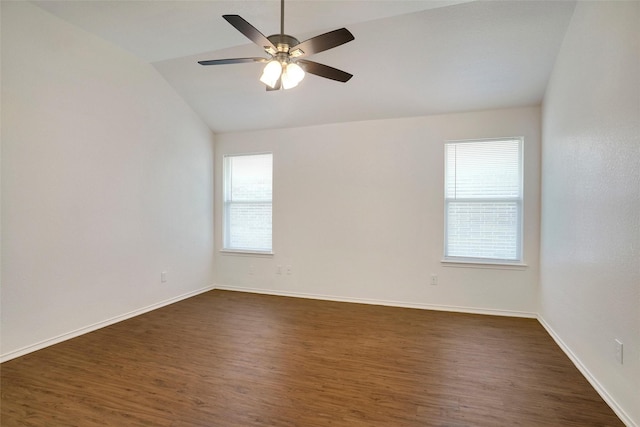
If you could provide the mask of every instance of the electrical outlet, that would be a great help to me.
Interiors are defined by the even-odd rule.
[[[168,272],[164,271],[162,272],[161,273],[161,282],[163,283],[167,282],[167,273]]]
[[[277,265],[276,268],[276,274],[281,275],[282,273],[282,265]]]
[[[286,273],[287,275],[291,275],[292,273],[292,267],[291,265],[287,265],[286,268]]]
[[[621,364],[623,364],[623,344],[620,340],[616,339],[615,340],[615,356],[617,361]]]
[[[430,277],[430,284],[436,286],[434,285],[438,285],[438,276],[436,274],[432,274]]]

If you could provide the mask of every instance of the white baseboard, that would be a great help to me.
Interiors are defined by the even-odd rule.
[[[216,287],[212,285],[177,296],[118,316],[81,328],[57,336],[4,354],[0,355],[0,363],[10,360],[47,347],[79,336],[145,313],[174,303],[214,289]]]
[[[613,398],[591,373],[572,350],[568,347],[560,337],[544,319],[541,315],[538,315],[538,320],[539,322],[549,334],[591,385],[602,398],[611,408],[626,426],[631,427],[639,427],[631,418],[617,403]]]
[[[432,310],[476,314],[495,315],[500,316],[530,318],[537,318],[537,313],[506,310],[502,310],[455,306],[417,303],[411,303],[400,301],[370,299],[364,298],[357,298],[319,294],[313,294],[278,290],[240,287],[221,285],[217,284],[214,289],[254,293],[281,296],[296,297],[301,298],[365,304],[407,308],[411,308]]]

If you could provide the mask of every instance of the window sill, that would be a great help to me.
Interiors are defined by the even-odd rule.
[[[492,269],[513,270],[525,270],[529,267],[527,264],[519,262],[510,263],[506,262],[476,261],[457,260],[447,259],[442,259],[441,263],[443,267],[466,268]]]
[[[259,251],[243,250],[239,250],[223,249],[219,251],[222,255],[229,256],[248,256],[267,257],[271,257],[275,254],[273,252]]]

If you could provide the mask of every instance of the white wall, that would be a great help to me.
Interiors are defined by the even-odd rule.
[[[111,319],[190,294],[212,285],[213,246],[213,137],[210,131],[151,66],[101,40],[65,23],[26,2],[2,2],[2,355],[6,359],[88,329]],[[160,271],[168,271],[168,283],[160,283]]]
[[[372,121],[299,128],[218,135],[216,145],[216,194],[221,197],[221,162],[224,154],[269,151],[274,153],[273,257],[252,257],[216,254],[216,285],[220,287],[358,301],[370,301],[437,308],[448,308],[531,316],[537,309],[537,296],[539,240],[539,170],[540,110],[527,108],[414,118]],[[452,139],[488,138],[507,136],[525,136],[525,261],[530,266],[523,270],[508,270],[442,267],[441,262],[443,250],[443,193],[444,141]],[[216,219],[217,250],[221,247],[221,208],[217,202]],[[293,274],[276,275],[276,265],[292,265]],[[439,285],[429,286],[431,273],[439,275]]]
[[[556,63],[545,98],[543,111],[543,161],[541,258],[541,319],[591,380],[628,424],[640,425],[640,65],[640,2],[579,2]],[[616,338],[624,342],[624,365],[615,360],[614,342]]]

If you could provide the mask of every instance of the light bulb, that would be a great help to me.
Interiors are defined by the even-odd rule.
[[[263,71],[260,81],[272,88],[274,88],[281,74],[282,74],[283,68],[280,62],[276,60],[273,60],[268,62]]]
[[[294,63],[289,63],[284,70],[282,77],[282,84],[284,89],[289,89],[297,86],[300,81],[304,78],[305,74],[304,70],[298,65]]]

